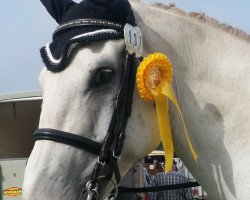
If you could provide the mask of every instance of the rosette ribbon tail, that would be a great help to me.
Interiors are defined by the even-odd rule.
[[[177,109],[181,118],[185,135],[190,149],[194,159],[197,162],[198,157],[192,145],[186,130],[186,128],[182,114],[176,98],[174,92],[170,83],[166,80],[162,79],[160,84],[159,84],[157,88],[151,90],[153,96],[156,103],[158,122],[162,139],[163,146],[165,153],[165,173],[166,173],[172,169],[172,160],[174,152],[171,132],[169,116],[168,111],[168,105],[167,98],[168,98],[173,102]]]
[[[168,103],[165,96],[160,94],[153,94],[155,100],[156,106],[157,115],[159,128],[160,130],[161,138],[163,146],[165,153],[165,173],[169,172],[172,168],[173,159],[172,159],[174,155],[174,149],[173,145],[171,132],[170,125],[169,117],[168,112]]]
[[[192,145],[187,133],[186,128],[182,114],[173,90],[171,85],[173,77],[172,65],[166,55],[161,53],[156,53],[148,55],[141,63],[137,70],[136,80],[139,93],[142,99],[147,100],[154,100],[156,104],[157,115],[160,133],[165,153],[165,174],[172,169],[172,165],[174,152],[174,148],[173,143],[171,131],[168,110],[168,98],[174,104],[178,111],[183,125],[183,129],[190,149],[193,157],[196,162],[197,162],[198,157]]]

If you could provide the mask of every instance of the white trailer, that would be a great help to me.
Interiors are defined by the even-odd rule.
[[[32,149],[33,145],[32,134],[36,128],[37,128],[41,109],[41,105],[42,99],[40,91],[36,91],[32,92],[28,92],[8,94],[0,95],[0,199],[5,200],[15,199],[16,200],[21,200],[22,186],[24,172],[26,165],[27,159]]]

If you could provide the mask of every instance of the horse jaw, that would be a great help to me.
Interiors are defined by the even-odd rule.
[[[59,73],[52,73],[45,68],[40,75],[40,80],[42,88],[43,96],[42,112],[40,118],[39,128],[51,128],[73,133],[101,142],[105,136],[113,113],[114,105],[112,99],[114,99],[119,88],[123,58],[124,46],[123,40],[113,40],[113,41],[94,43],[88,47],[80,50],[75,56],[68,68]],[[36,142],[28,162],[25,173],[25,177],[23,187],[23,199],[28,200],[32,199],[61,200],[75,199],[85,187],[87,181],[88,181],[97,160],[97,156],[80,149],[56,142],[42,140]],[[129,118],[126,130],[126,137],[123,151],[118,163],[121,174],[123,176],[135,160],[142,157],[154,149],[158,144],[160,140],[157,123],[155,109],[153,103],[145,102],[140,99],[135,88],[134,100],[131,117]],[[115,72],[112,82],[105,87],[100,89],[93,89],[90,83],[96,68],[101,66],[114,68]],[[100,187],[101,199],[105,199],[112,188],[112,184],[106,182],[105,187]]]

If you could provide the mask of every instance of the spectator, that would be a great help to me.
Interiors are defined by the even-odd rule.
[[[154,161],[153,159],[153,165],[149,165],[151,166],[150,171],[150,175],[151,173],[152,177],[156,176],[157,174],[163,171],[164,171],[164,167],[163,166],[159,161],[155,159]]]
[[[165,175],[161,166],[156,164],[155,166],[159,172],[159,173],[156,174],[152,181],[152,186],[171,185],[185,183],[189,182],[187,178],[183,175],[179,173],[178,172],[175,164],[173,164],[172,169],[169,173]],[[194,199],[191,188],[183,188],[185,189],[170,190],[158,192],[155,192],[151,193],[151,200],[192,200]]]

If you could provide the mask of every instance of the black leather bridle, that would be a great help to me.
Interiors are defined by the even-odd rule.
[[[133,99],[133,95],[135,83],[135,78],[137,67],[137,59],[134,54],[130,54],[126,51],[125,59],[123,67],[124,67],[121,83],[116,97],[115,107],[113,113],[106,135],[102,143],[99,143],[82,136],[76,135],[71,133],[65,132],[59,130],[43,128],[44,129],[38,129],[34,132],[33,136],[35,140],[49,140],[81,148],[99,156],[89,182],[88,189],[95,191],[99,177],[105,177],[105,180],[110,181],[114,173],[116,180],[116,184],[118,184],[121,178],[117,163],[117,160],[121,154],[123,148],[125,136],[125,130],[129,116],[130,118]],[[80,21],[75,20],[71,23],[61,25],[60,27],[56,29],[56,32],[62,31],[65,29],[77,26],[93,25],[96,26],[96,24],[105,23],[105,28],[109,27],[114,29],[115,28],[122,30],[119,24],[117,25],[113,22],[104,21],[100,20],[95,20],[92,25],[91,20],[85,20],[81,19]]]

